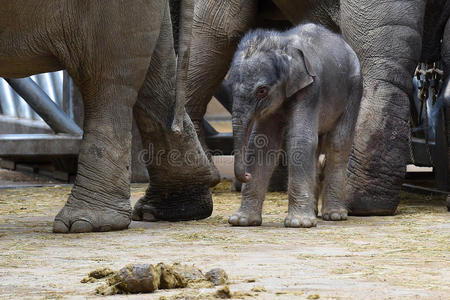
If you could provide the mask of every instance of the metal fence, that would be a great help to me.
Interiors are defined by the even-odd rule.
[[[23,119],[43,121],[41,117],[35,112],[21,96],[17,94],[3,78],[0,78],[0,111],[2,115]],[[64,74],[63,70],[58,72],[46,73],[35,75],[30,77],[49,97],[54,102],[60,107],[64,107],[63,103],[64,99],[63,94],[63,80]]]

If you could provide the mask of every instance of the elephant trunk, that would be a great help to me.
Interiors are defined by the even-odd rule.
[[[173,119],[170,125],[172,132],[181,134],[183,128],[183,123],[185,115],[186,93],[186,87],[189,64],[190,52],[190,46],[192,38],[192,27],[193,21],[194,1],[192,0],[181,0],[180,21],[177,64],[176,83],[176,97],[173,112]]]
[[[246,149],[248,142],[249,120],[243,120],[242,116],[237,116],[234,112],[233,114],[233,124],[234,146],[234,168],[235,176],[239,181],[244,182],[248,182],[251,178],[251,174],[246,172],[245,171],[246,163],[245,165]]]

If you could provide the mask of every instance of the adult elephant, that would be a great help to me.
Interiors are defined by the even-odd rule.
[[[187,71],[186,62],[190,37],[189,30],[192,18],[192,1],[184,0],[181,13],[183,24],[179,41],[179,67],[177,72],[168,0],[93,1],[75,0],[14,1],[0,0],[0,77],[23,77],[38,73],[67,69],[83,96],[84,108],[84,133],[80,150],[76,180],[66,204],[54,219],[53,232],[84,232],[126,229],[131,221],[131,209],[129,200],[131,131],[133,109],[142,136],[144,147],[162,153],[157,161],[150,155],[147,162],[151,171],[150,185],[146,195],[135,210],[135,215],[168,220],[196,219],[209,216],[212,210],[211,196],[208,188],[213,179],[211,168],[197,139],[194,128],[187,114],[182,113],[183,87],[179,83],[175,94],[176,76],[183,79]],[[175,110],[178,128],[176,135],[166,128],[174,102],[176,93],[179,100]],[[170,156],[173,151],[181,155],[188,153],[197,163],[186,164],[183,159]],[[180,124],[184,124],[184,130],[180,132]]]
[[[408,154],[409,124],[409,104],[408,99],[413,93],[411,78],[419,60],[426,62],[436,61],[440,56],[448,66],[448,57],[445,53],[449,43],[446,37],[441,55],[440,39],[450,12],[448,0],[413,0],[409,1],[395,0],[376,1],[372,0],[323,0],[319,1],[305,0],[254,0],[250,1],[234,0],[221,1],[219,5],[213,0],[197,0],[195,6],[193,36],[190,65],[188,76],[188,111],[203,142],[202,120],[207,104],[225,76],[238,41],[246,30],[260,26],[281,27],[287,25],[278,21],[285,18],[294,24],[304,21],[320,23],[335,31],[340,31],[346,40],[354,49],[361,61],[362,72],[364,77],[364,93],[348,170],[347,200],[350,213],[356,215],[389,215],[394,213],[398,204],[398,196],[405,173]]]

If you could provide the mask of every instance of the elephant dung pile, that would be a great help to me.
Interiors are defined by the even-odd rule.
[[[88,275],[88,277],[83,278],[81,281],[81,283],[90,283],[95,282],[98,280],[96,279],[101,279],[113,275],[115,272],[109,268],[101,268],[90,272]]]
[[[146,293],[151,293],[159,289],[172,289],[189,287],[190,288],[211,288],[217,285],[221,285],[227,282],[228,277],[224,270],[219,268],[213,269],[205,274],[199,269],[193,266],[184,265],[176,263],[170,266],[163,263],[160,263],[155,266],[151,264],[130,264],[115,272],[108,268],[103,268],[90,272],[87,277],[81,280],[82,283],[95,282],[99,279],[105,279],[105,283],[96,289],[96,293],[103,295],[123,294]]]

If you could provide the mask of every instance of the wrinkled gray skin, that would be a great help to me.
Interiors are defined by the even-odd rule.
[[[347,163],[352,143],[354,126],[357,118],[362,91],[362,80],[358,58],[342,38],[321,26],[309,23],[303,24],[283,33],[272,31],[257,30],[246,35],[239,45],[230,70],[229,80],[233,90],[233,110],[232,114],[235,152],[235,176],[244,183],[242,191],[242,202],[238,211],[229,218],[229,224],[241,226],[260,225],[263,202],[271,174],[277,162],[273,153],[279,150],[285,135],[286,141],[286,155],[289,173],[288,195],[289,203],[288,215],[284,223],[286,227],[311,227],[317,225],[317,169],[318,155],[325,152],[326,160],[324,172],[322,216],[325,220],[345,220],[347,216],[344,192],[342,188],[345,184]],[[248,137],[251,130],[251,135],[249,143]]]
[[[78,161],[78,173],[73,188],[66,204],[55,218],[53,230],[57,232],[84,232],[126,229],[131,221],[131,209],[129,199],[131,131],[133,109],[146,150],[151,145],[155,151],[162,150],[167,154],[171,150],[194,153],[198,165],[186,165],[183,159],[173,159],[171,164],[163,158],[158,162],[154,159],[148,165],[150,172],[150,185],[145,198],[145,206],[140,202],[134,213],[135,218],[178,220],[208,217],[213,209],[208,187],[213,180],[210,166],[198,140],[193,126],[187,115],[183,115],[184,131],[176,135],[166,129],[175,96],[176,59],[174,49],[168,2],[164,0],[121,1],[47,0],[40,1],[0,0],[0,77],[23,77],[38,73],[67,69],[83,96],[84,108],[84,133]],[[181,41],[188,42],[190,38],[180,37]],[[183,44],[179,49],[187,49]]]
[[[449,75],[450,56],[448,50],[450,46],[449,32],[450,0],[444,0],[388,0],[384,1],[370,0],[273,0],[277,7],[265,10],[270,5],[268,0],[223,0],[218,6],[214,0],[197,0],[195,7],[192,48],[188,81],[188,111],[202,140],[201,120],[207,104],[225,76],[240,37],[248,30],[260,26],[272,26],[261,19],[287,19],[293,24],[306,21],[322,24],[335,31],[341,31],[346,41],[358,55],[364,80],[364,89],[360,113],[356,126],[354,144],[348,169],[349,179],[346,193],[349,212],[354,215],[389,215],[395,213],[398,203],[398,195],[406,170],[405,166],[409,155],[408,143],[409,135],[409,99],[413,91],[411,80],[418,61],[432,62],[441,58],[447,67],[444,74]],[[438,44],[442,37],[443,45]]]

